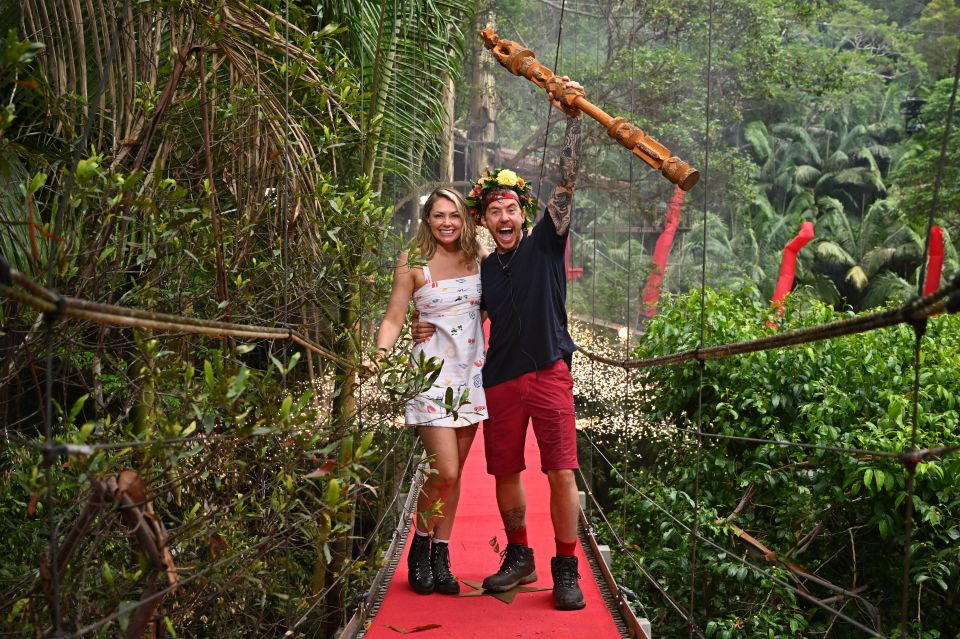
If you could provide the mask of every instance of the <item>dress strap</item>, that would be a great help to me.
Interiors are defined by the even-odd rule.
[[[425,263],[422,267],[422,271],[424,275],[425,279],[425,283],[431,283],[432,281],[431,275],[430,273],[429,266]]]

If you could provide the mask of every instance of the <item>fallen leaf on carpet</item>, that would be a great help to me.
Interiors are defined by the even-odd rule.
[[[409,630],[402,627],[395,626],[387,624],[387,627],[393,630],[402,634],[409,634],[442,627],[440,624],[427,624],[415,627]]]

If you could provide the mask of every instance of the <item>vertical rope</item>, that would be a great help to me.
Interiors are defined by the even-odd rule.
[[[698,347],[703,348],[705,341],[705,294],[706,288],[707,234],[709,195],[709,168],[712,107],[712,51],[714,8],[714,0],[709,4],[706,78],[705,133],[705,153],[702,185],[703,193],[702,242],[700,305],[700,321]],[[688,608],[690,612],[690,618],[688,622],[688,636],[693,637],[696,624],[696,575],[699,526],[700,486],[700,466],[702,447],[703,391],[705,368],[705,361],[700,359],[698,369],[698,405],[696,423],[696,444],[692,533],[690,557],[690,594]]]
[[[552,106],[548,101],[547,108],[547,123],[544,135],[544,142],[541,161],[539,177],[537,187],[537,193],[538,201],[542,200],[541,193],[544,173],[546,152],[547,148],[552,120],[553,110]],[[560,15],[558,27],[557,42],[553,68],[555,74],[559,75],[559,59],[563,27],[563,22],[565,10],[565,0],[561,4]]]
[[[591,329],[591,337],[595,340],[597,331],[596,326],[596,294],[598,269],[597,264],[597,234],[598,208],[595,204],[593,208],[592,224],[593,254],[591,269],[591,318],[592,322]],[[597,362],[591,359],[591,396],[596,400],[596,372]],[[596,51],[595,60],[596,76],[599,77],[600,63],[600,39],[598,34],[596,41]],[[589,446],[591,485],[595,476],[594,463],[594,446]],[[593,491],[593,485],[590,490]]]
[[[923,295],[932,230],[939,203],[939,197],[944,169],[946,152],[951,133],[958,88],[960,81],[960,47],[958,47],[953,80],[944,133],[941,143],[929,213],[926,237],[918,281],[918,295]],[[905,462],[907,472],[904,520],[904,539],[901,584],[900,637],[906,637],[908,630],[908,620],[910,573],[912,558],[913,502],[916,462]],[[915,338],[913,364],[914,372],[910,451],[916,450],[919,412],[920,366],[922,339],[926,328],[926,320],[914,324]]]
[[[282,220],[283,225],[281,250],[283,283],[282,288],[283,310],[283,325],[289,330],[289,226],[290,202],[290,137],[291,133],[290,122],[290,54],[289,50],[290,30],[290,0],[285,0],[284,13],[285,24],[284,31],[284,86],[285,90],[284,103],[284,119],[283,180],[284,186]],[[289,367],[289,341],[283,341],[284,365]],[[282,387],[286,390],[287,376],[285,373],[282,377]]]
[[[58,318],[58,314],[47,315],[45,325],[45,389],[43,423],[44,444],[43,449],[43,464],[47,487],[44,497],[44,507],[47,514],[48,538],[48,554],[51,596],[52,637],[60,637],[63,633],[61,603],[58,536],[58,523],[56,513],[56,478],[52,468],[61,456],[53,441],[52,404],[53,382],[53,351],[54,323]],[[75,184],[77,166],[88,144],[94,121],[98,119],[102,99],[111,74],[124,25],[124,20],[130,8],[130,0],[125,0],[122,9],[116,17],[116,27],[109,50],[101,68],[99,84],[91,99],[86,122],[80,139],[74,147],[71,162],[67,169],[64,187],[59,201],[49,244],[46,283],[48,289],[54,289],[57,259],[65,212]]]
[[[628,196],[626,223],[627,260],[626,309],[624,320],[626,328],[625,344],[628,352],[631,338],[631,309],[632,283],[632,237],[633,205],[635,201],[635,178],[633,157],[629,157],[628,162]],[[623,407],[624,433],[621,441],[623,449],[621,475],[626,480],[628,469],[627,461],[629,457],[628,445],[629,441],[628,435],[631,372],[627,370],[624,378]],[[632,110],[636,97],[636,57],[631,55],[631,72],[630,109]],[[622,538],[626,539],[628,526],[627,519],[626,499],[621,499],[621,506]],[[626,566],[622,563],[621,576],[621,582],[626,580]],[[634,27],[631,32],[636,32],[636,15],[633,19]],[[626,486],[624,486],[624,496],[626,493]]]

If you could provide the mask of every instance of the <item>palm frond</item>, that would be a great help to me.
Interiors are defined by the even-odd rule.
[[[869,284],[870,278],[860,265],[853,265],[847,272],[843,280],[858,291],[864,291]]]
[[[838,149],[831,154],[827,159],[825,163],[825,171],[834,172],[841,170],[847,167],[850,163],[849,156],[844,152]]]
[[[769,160],[773,154],[769,139],[769,134],[765,124],[760,121],[755,121],[747,124],[744,130],[744,138],[752,152],[757,163],[761,165]]]
[[[864,294],[862,302],[864,307],[878,307],[893,303],[901,304],[906,302],[916,294],[916,286],[892,271],[883,271],[872,278],[869,285]]]
[[[845,250],[838,244],[832,241],[824,240],[817,243],[815,247],[815,253],[818,259],[829,264],[850,267],[856,266],[856,260]]]
[[[809,186],[816,183],[822,174],[820,170],[814,166],[807,164],[802,164],[794,167],[794,171],[793,180],[798,184],[804,186]]]
[[[799,218],[808,212],[816,210],[816,201],[813,193],[808,190],[804,190],[792,198],[787,207],[785,212],[785,216],[793,220]]]
[[[892,261],[898,250],[893,247],[879,246],[865,252],[861,260],[861,266],[869,278],[878,273]]]

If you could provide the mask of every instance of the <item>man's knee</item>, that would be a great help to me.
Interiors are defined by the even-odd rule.
[[[577,488],[573,469],[566,469],[551,469],[547,470],[548,481],[552,490],[562,489]]]

